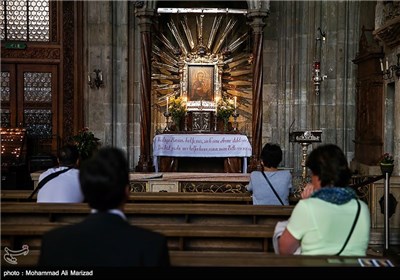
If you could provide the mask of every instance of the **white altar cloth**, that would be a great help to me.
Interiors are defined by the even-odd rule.
[[[158,172],[158,156],[183,157],[243,157],[243,173],[247,173],[247,157],[250,157],[252,153],[252,149],[247,137],[248,136],[237,134],[161,134],[155,136],[153,140],[153,155],[155,167],[155,172]]]

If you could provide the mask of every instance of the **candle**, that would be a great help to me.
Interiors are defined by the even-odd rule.
[[[382,59],[380,59],[380,64],[381,70],[383,73],[384,70],[383,63]]]
[[[88,75],[88,81],[90,84],[91,81],[91,77],[89,73]]]
[[[236,111],[237,103],[237,98],[235,95],[234,100],[234,107]]]
[[[386,70],[390,69],[389,68],[388,63],[388,58],[386,56]]]
[[[168,95],[166,98],[166,113],[168,113]]]
[[[99,73],[99,77],[100,81],[103,81],[103,78],[101,70]]]

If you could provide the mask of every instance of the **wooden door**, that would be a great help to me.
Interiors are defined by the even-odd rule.
[[[58,107],[58,94],[57,90],[58,86],[58,69],[56,65],[4,63],[1,67],[2,71],[1,76],[1,127],[23,127],[27,129],[28,143],[30,146],[30,151],[32,155],[39,154],[54,154],[57,150],[57,141],[58,129],[57,125]]]

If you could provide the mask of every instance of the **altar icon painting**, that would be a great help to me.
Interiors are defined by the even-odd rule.
[[[214,101],[214,92],[213,88],[214,82],[214,66],[192,66],[192,65],[188,67],[188,78],[189,76],[188,85],[188,101]]]

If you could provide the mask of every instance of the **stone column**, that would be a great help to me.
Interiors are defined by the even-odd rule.
[[[141,51],[141,79],[140,88],[141,94],[140,131],[141,135],[140,150],[140,154],[138,164],[135,168],[136,171],[141,172],[154,172],[154,167],[151,154],[151,144],[152,142],[150,138],[151,134],[151,110],[150,112],[151,104],[151,60],[152,42],[151,38],[152,34],[151,30],[153,22],[154,9],[148,7],[144,1],[139,1],[136,7],[135,14],[139,20]]]
[[[252,29],[253,43],[253,48],[252,52],[253,60],[253,71],[252,92],[253,96],[252,111],[252,154],[248,168],[249,172],[256,170],[262,170],[260,156],[262,148],[262,133],[263,101],[263,39],[264,41],[263,30],[265,25],[264,21],[268,15],[268,9],[264,8],[260,5],[258,9],[250,9],[248,13],[249,23]]]
[[[394,118],[394,131],[393,135],[394,135],[393,139],[394,143],[394,149],[393,154],[395,162],[394,170],[393,175],[398,176],[400,176],[400,102],[395,100],[400,97],[400,81],[399,79],[395,80],[395,87]],[[400,52],[400,47],[398,47],[398,51]]]

